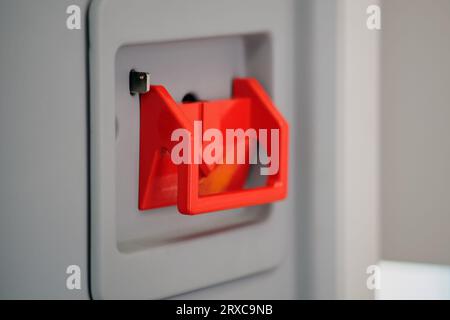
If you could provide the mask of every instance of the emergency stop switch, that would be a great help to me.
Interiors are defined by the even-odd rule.
[[[176,204],[180,213],[192,215],[214,211],[268,203],[283,199],[287,196],[288,144],[288,124],[256,79],[242,78],[233,80],[232,98],[224,100],[200,101],[177,103],[163,86],[157,85],[151,86],[149,91],[140,94],[140,151],[139,174],[139,210],[147,210]],[[247,189],[245,186],[252,163],[252,154],[262,155],[261,150],[266,152],[261,173],[267,176],[265,185]]]

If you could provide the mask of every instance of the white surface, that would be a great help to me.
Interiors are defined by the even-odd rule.
[[[130,221],[124,222],[126,212],[118,211],[117,198],[120,184],[132,181],[137,185],[137,162],[126,178],[121,177],[123,161],[130,161],[135,155],[130,158],[117,157],[115,130],[116,105],[123,102],[127,95],[127,103],[134,100],[129,97],[126,82],[128,70],[123,75],[121,67],[132,61],[122,60],[117,50],[126,46],[237,35],[265,33],[270,37],[271,48],[263,45],[261,51],[254,50],[257,45],[250,40],[245,54],[247,74],[261,80],[286,118],[292,119],[292,80],[290,68],[292,20],[285,18],[291,8],[292,2],[253,1],[228,3],[203,1],[176,1],[170,2],[137,0],[133,1],[94,1],[90,7],[91,143],[91,188],[92,192],[91,229],[91,287],[94,298],[163,298],[266,270],[277,266],[285,255],[287,246],[290,239],[293,214],[293,198],[273,204],[270,215],[256,223],[219,232],[203,232],[200,236],[188,237],[182,241],[154,242],[145,240],[143,228],[131,220],[141,219],[143,224],[151,222],[151,213],[139,217],[134,208],[130,214]],[[209,217],[174,217],[169,208],[161,210],[157,223],[172,228],[171,222],[181,228],[187,219],[205,222]],[[199,62],[192,59],[191,69],[185,78],[177,74],[178,69],[168,72],[180,80],[187,79],[204,91],[195,65]],[[157,56],[157,51],[149,51],[143,46],[144,53],[136,62],[135,69],[146,66],[142,57],[149,53],[153,57]],[[120,110],[119,141],[127,118]],[[208,19],[183,21],[199,12]],[[130,105],[131,122],[138,105]],[[127,205],[133,202],[132,197],[122,204]],[[227,90],[223,90],[218,95],[227,96]],[[126,56],[131,58],[134,54],[132,49]],[[130,226],[136,229],[136,236],[130,230]],[[167,68],[176,68],[176,61]],[[185,92],[175,86],[175,92]],[[203,58],[214,59],[214,55]],[[148,231],[155,230],[154,224]],[[288,288],[280,292],[292,290]]]
[[[298,137],[300,170],[298,178],[300,192],[297,206],[301,220],[297,243],[301,255],[299,261],[303,272],[299,273],[301,297],[317,299],[358,298],[372,298],[374,293],[366,289],[366,267],[379,261],[378,242],[378,183],[377,179],[378,149],[378,100],[378,33],[369,32],[366,27],[366,7],[375,1],[341,1],[311,0],[298,3],[297,30],[298,42],[297,46],[298,80],[297,100],[299,104],[299,133]]]
[[[412,263],[393,261],[382,261],[379,265],[381,269],[381,289],[376,291],[376,298],[381,300],[400,299],[450,299],[450,267],[444,266],[426,264]]]
[[[367,15],[366,8],[370,5],[377,4],[377,1],[369,0],[360,1],[346,0],[339,2],[338,16],[337,89],[337,182],[337,220],[336,224],[337,236],[337,277],[339,298],[373,298],[373,292],[367,289],[365,271],[368,266],[376,264],[379,259],[379,112],[379,31],[368,30],[366,26]]]

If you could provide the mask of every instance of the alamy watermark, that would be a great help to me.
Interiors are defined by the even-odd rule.
[[[371,265],[367,267],[366,272],[369,275],[366,281],[366,283],[367,289],[372,290],[377,290],[381,289],[381,270],[380,266],[376,265]]]
[[[80,290],[81,288],[81,268],[77,265],[69,265],[66,270],[66,274],[68,274],[67,278],[66,279],[66,288],[69,290]]]
[[[175,129],[171,135],[171,141],[178,142],[172,149],[171,154],[171,159],[174,164],[199,164],[204,163],[209,165],[218,164],[259,164],[263,165],[260,169],[260,175],[274,175],[278,173],[279,169],[279,129],[270,129],[270,142],[268,137],[269,129],[258,129],[250,128],[245,130],[241,128],[233,129],[225,129],[225,138],[221,130],[214,128],[209,128],[203,132],[203,126],[202,121],[194,121],[193,138],[189,129],[181,128]],[[270,145],[270,156],[264,146]],[[193,146],[190,145],[193,140]]]

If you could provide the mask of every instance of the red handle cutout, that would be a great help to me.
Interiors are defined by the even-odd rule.
[[[176,103],[163,86],[151,86],[150,91],[140,96],[140,158],[139,181],[139,210],[145,210],[177,204],[180,213],[193,215],[207,212],[268,203],[286,198],[287,192],[288,149],[288,125],[260,84],[253,78],[233,80],[233,97],[227,100],[194,102],[190,103]],[[268,154],[271,148],[270,129],[279,129],[279,168],[276,174],[268,175],[266,185],[250,189],[244,189],[250,165],[248,156],[244,164],[207,164],[200,157],[196,165],[194,151],[207,147],[209,143],[193,139],[198,137],[198,122],[195,126],[193,121],[202,121],[201,132],[213,128],[218,129],[223,135],[223,145],[225,151],[226,129],[241,129],[246,130],[252,128],[256,130],[265,129],[269,132],[266,147]],[[171,141],[172,132],[180,127],[190,134],[189,143],[190,147],[189,163],[174,164],[171,158],[171,153],[179,141]],[[250,143],[245,139],[245,152],[250,148]],[[226,162],[225,154],[217,156]]]

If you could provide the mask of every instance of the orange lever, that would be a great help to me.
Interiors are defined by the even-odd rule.
[[[139,210],[145,210],[177,204],[180,213],[191,215],[214,211],[267,203],[283,199],[287,193],[288,143],[288,125],[258,82],[250,78],[233,80],[233,97],[227,100],[194,102],[177,104],[163,86],[151,86],[150,91],[140,96],[140,153],[139,186]],[[264,186],[248,189],[244,189],[250,166],[250,156],[245,156],[245,163],[228,163],[226,154],[214,154],[216,163],[207,163],[198,149],[208,148],[209,144],[221,145],[226,152],[229,141],[209,141],[197,140],[198,133],[206,132],[209,128],[226,136],[228,129],[241,130],[279,129],[279,168],[277,172],[268,176]],[[186,161],[175,164],[171,156],[175,149],[179,150],[179,140],[172,141],[174,130],[184,129],[187,134],[187,149],[179,153]],[[248,155],[252,147],[251,140],[238,141]],[[272,147],[272,140],[266,138],[266,142],[258,140],[260,147],[265,147],[268,154]],[[234,156],[238,153],[237,146],[233,146]]]

